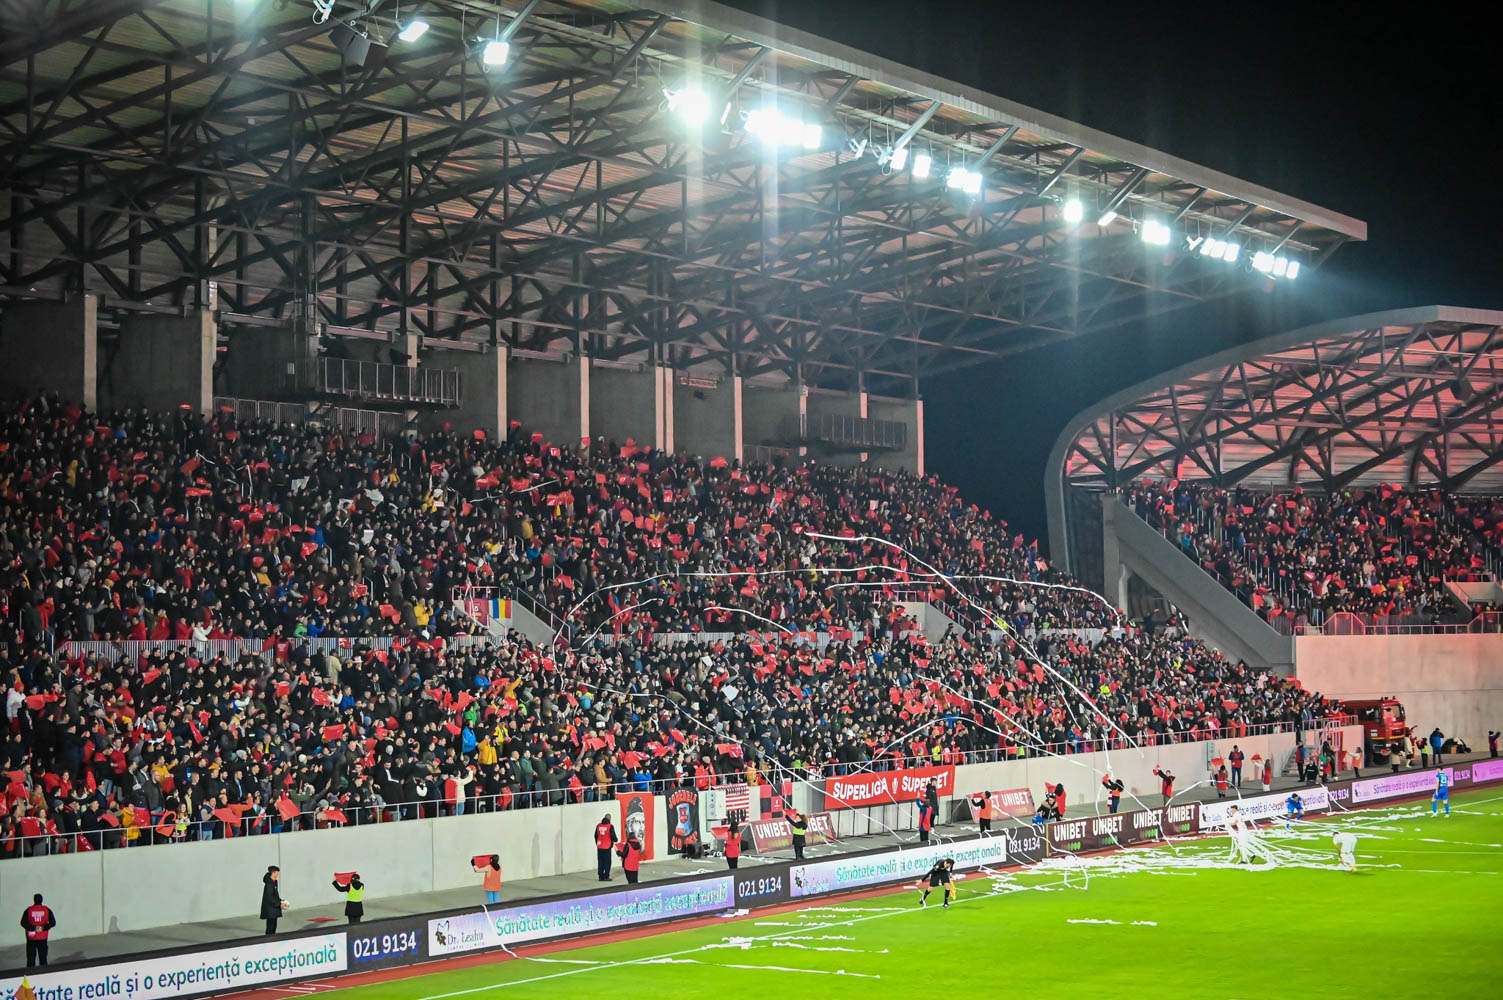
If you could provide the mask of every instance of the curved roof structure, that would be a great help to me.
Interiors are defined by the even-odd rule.
[[[1149,251],[1137,233],[1150,220],[1172,227],[1177,240],[1219,239],[1317,266],[1346,241],[1366,238],[1363,223],[1139,145],[708,2],[595,0],[41,0],[0,10],[0,120],[8,197],[0,207],[0,297],[102,293],[106,311],[211,306],[225,323],[252,326],[303,320],[336,335],[416,334],[439,347],[468,342],[796,378],[841,389],[868,380],[874,391],[911,391],[920,377],[1223,295],[1256,276],[1180,246]],[[749,134],[747,115],[768,107],[821,130],[811,141],[772,151]],[[688,128],[672,106],[691,87],[708,94],[705,125]],[[930,176],[894,166],[888,155],[900,148],[932,159]],[[949,166],[979,173],[979,193],[947,186]],[[420,12],[430,29],[406,42],[399,22]],[[485,42],[506,40],[505,63],[485,65]],[[1063,219],[1063,200],[1083,202],[1083,224]]]
[[[1329,491],[1366,483],[1388,482],[1503,493],[1503,312],[1432,306],[1362,315],[1276,335],[1194,361],[1116,394],[1074,418],[1055,442],[1047,467],[1045,486],[1053,557],[1067,560],[1066,491],[1072,487],[1112,490],[1140,477],[1288,488],[1295,484]]]

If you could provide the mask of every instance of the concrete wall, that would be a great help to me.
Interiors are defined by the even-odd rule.
[[[318,338],[288,326],[277,328],[246,327],[233,329],[228,337],[225,363],[215,389],[218,394],[251,399],[277,399],[283,389],[288,364],[317,357]],[[367,342],[345,339],[346,348]]]
[[[529,431],[541,432],[545,440],[562,447],[577,447],[581,438],[590,436],[590,382],[592,373],[587,361],[571,357],[566,363],[513,357],[508,369],[508,400],[510,410]],[[602,433],[613,433],[610,428],[602,426]]]
[[[872,460],[883,468],[906,471],[920,476],[924,474],[924,456],[923,399],[895,400],[885,398],[871,397],[868,404],[868,417],[905,423],[908,431],[907,445],[904,449],[872,453]]]
[[[743,392],[743,440],[746,445],[789,445],[792,441],[784,432],[784,421],[790,419],[797,420],[806,412],[808,397],[800,387],[792,386],[776,389],[747,385]]]
[[[437,411],[422,418],[425,424],[431,426],[449,422],[459,433],[468,435],[478,428],[492,438],[505,437],[509,420],[508,347],[502,346],[483,352],[435,349],[422,352],[420,365],[425,368],[456,369],[460,372],[461,406],[456,410]]]
[[[1189,618],[1192,632],[1233,659],[1242,659],[1254,666],[1287,674],[1293,664],[1293,647],[1290,638],[1277,632],[1163,536],[1115,498],[1108,496],[1102,498],[1104,578],[1112,590],[1124,566],[1168,600]],[[1108,597],[1124,602],[1126,595],[1108,593]]]
[[[134,313],[125,318],[120,331],[120,347],[108,359],[108,367],[101,375],[101,402],[105,409],[143,407],[156,410],[173,410],[184,403],[205,416],[212,410],[214,369],[217,341],[217,324],[211,312],[201,310],[184,317]]]
[[[900,603],[906,613],[915,618],[924,637],[932,642],[938,642],[950,628],[959,629],[958,623],[937,608],[925,602],[904,601]]]
[[[660,423],[662,382],[660,369],[656,366],[647,366],[637,371],[594,365],[590,373],[590,418],[596,432],[622,444],[628,437],[640,445],[663,447]],[[528,414],[522,413],[523,425],[532,426]]]
[[[1303,636],[1295,638],[1296,674],[1306,689],[1342,698],[1372,698],[1392,695],[1404,704],[1408,723],[1425,735],[1438,725],[1447,736],[1459,735],[1474,747],[1486,747],[1486,732],[1503,728],[1503,634],[1457,634],[1453,635]]]
[[[65,400],[97,411],[99,402],[97,394],[98,375],[97,296],[83,295],[64,303],[26,302],[8,305],[0,315],[0,354],[5,362],[0,365],[0,390],[21,399],[42,390],[57,392]]]
[[[316,905],[327,896],[326,886],[335,871],[359,870],[369,877],[372,892],[386,897],[476,886],[469,859],[480,853],[499,853],[507,881],[594,870],[593,826],[608,812],[620,828],[619,807],[615,802],[587,804],[205,842],[19,860],[0,866],[0,910],[19,913],[38,891],[63,918],[53,936],[60,938],[255,915],[260,907],[261,875],[272,863],[281,866],[283,895],[296,908]],[[655,797],[654,857],[667,857],[666,800]]]
[[[677,452],[707,458],[724,457],[730,460],[744,458],[743,421],[742,406],[745,392],[740,377],[722,378],[716,387],[701,387],[673,384],[674,447]]]
[[[810,390],[808,397],[808,416],[811,427],[819,417],[830,414],[859,417],[868,416],[868,395],[864,393],[845,393]],[[866,461],[870,453],[859,453],[837,448],[832,448],[816,443],[811,443],[808,450],[811,455],[828,464],[840,466],[856,465]]]

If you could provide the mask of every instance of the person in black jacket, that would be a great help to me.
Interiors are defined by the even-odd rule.
[[[928,887],[921,890],[920,905],[925,907],[930,890],[943,887],[943,907],[948,908],[954,895],[952,876],[954,858],[946,858],[937,862],[923,879],[928,881]]]
[[[282,900],[279,891],[279,878],[280,868],[274,865],[268,867],[267,873],[263,877],[263,896],[259,915],[265,920],[265,934],[269,936],[277,933],[277,924],[282,912],[288,908],[288,904]]]

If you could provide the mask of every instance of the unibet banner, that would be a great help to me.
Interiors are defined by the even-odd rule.
[[[764,854],[791,849],[793,844],[791,824],[785,819],[774,819],[749,824],[757,854]],[[831,816],[827,811],[808,815],[806,825],[806,845],[811,846],[829,843],[836,840]]]
[[[984,837],[975,840],[945,844],[933,844],[922,847],[792,866],[790,873],[792,897],[807,897],[883,883],[922,877],[936,862],[945,858],[954,858],[956,870],[986,866],[1001,866],[1007,862],[1007,839],[1003,837]]]
[[[117,1000],[160,1000],[226,992],[293,979],[303,979],[347,971],[346,934],[342,932],[312,937],[289,938],[155,958],[134,959],[68,971],[33,970],[28,981],[37,1000]],[[22,983],[20,977],[0,980],[0,1000],[13,1000]]]

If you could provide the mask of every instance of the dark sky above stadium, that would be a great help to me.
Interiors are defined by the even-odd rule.
[[[1131,328],[1097,335],[943,378],[925,386],[928,467],[1044,543],[1042,475],[1052,440],[1071,416],[1111,392],[1203,354],[1305,323],[1386,308],[1433,304],[1503,308],[1503,254],[1497,247],[1503,198],[1494,168],[1502,104],[1491,35],[1478,20],[1414,8],[1394,17],[1380,7],[1355,8],[1344,18],[1312,18],[1319,5],[1158,6],[862,0],[728,0],[734,6],[1181,156],[1368,222],[1369,242],[1343,248],[1323,270],[1276,297],[1260,292]]]

